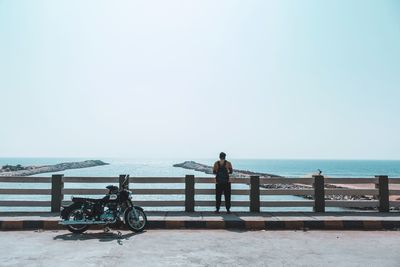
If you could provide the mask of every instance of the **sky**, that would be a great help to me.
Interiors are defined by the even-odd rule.
[[[214,158],[223,150],[232,158],[301,159],[400,159],[400,1],[346,0],[326,1],[314,0],[238,1],[232,0],[172,1],[11,1],[0,0],[0,157],[121,157],[144,158]]]

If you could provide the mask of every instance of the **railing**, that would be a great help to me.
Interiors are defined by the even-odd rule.
[[[381,212],[388,212],[391,207],[400,207],[400,201],[389,201],[389,195],[400,195],[400,189],[389,189],[390,185],[400,184],[400,178],[388,178],[388,176],[377,176],[373,178],[326,178],[317,174],[311,178],[266,178],[255,176],[248,178],[231,178],[231,184],[248,184],[250,189],[232,189],[232,195],[250,196],[248,201],[231,201],[232,207],[248,207],[250,212],[259,212],[262,207],[312,207],[315,212],[325,212],[325,207],[376,208]],[[50,196],[50,201],[36,200],[0,200],[0,207],[48,207],[53,212],[59,212],[62,204],[70,203],[64,199],[64,195],[99,195],[107,193],[107,189],[79,188],[63,188],[70,183],[95,184],[120,184],[124,181],[125,175],[117,177],[65,177],[61,175],[52,175],[52,177],[0,177],[0,195],[41,195]],[[215,178],[204,178],[188,175],[184,177],[129,177],[129,184],[184,184],[184,188],[164,188],[160,189],[148,188],[138,189],[132,186],[131,190],[134,195],[179,195],[184,196],[184,200],[153,200],[135,201],[136,204],[145,207],[184,207],[186,212],[194,212],[196,207],[215,207],[215,201],[203,200],[195,200],[195,195],[215,195],[215,189],[194,188],[196,184],[215,184]],[[1,188],[1,183],[26,183],[35,184],[40,183],[49,185],[50,189],[31,189]],[[279,201],[275,200],[264,201],[261,196],[290,195],[312,197],[312,199]],[[325,197],[332,195],[373,196],[374,200],[329,200]],[[299,185],[301,189],[265,189],[259,186],[263,184],[276,184]],[[337,188],[328,188],[336,184],[356,184],[373,185],[373,188],[363,189]]]

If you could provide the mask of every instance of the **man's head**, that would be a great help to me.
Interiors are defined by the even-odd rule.
[[[221,152],[219,156],[219,157],[221,160],[225,160],[226,158],[226,154],[223,152]]]

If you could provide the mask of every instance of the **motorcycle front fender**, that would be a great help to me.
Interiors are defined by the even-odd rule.
[[[141,211],[145,211],[144,210],[142,207],[138,206],[133,206],[133,208],[135,208]]]

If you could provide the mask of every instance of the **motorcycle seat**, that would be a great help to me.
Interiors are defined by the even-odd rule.
[[[74,197],[73,196],[72,201],[77,203],[88,202],[92,202],[97,203],[95,202],[100,202],[103,200],[101,199],[85,198],[78,197]]]

